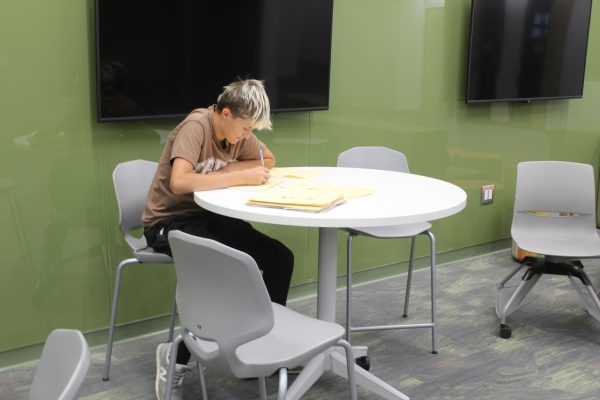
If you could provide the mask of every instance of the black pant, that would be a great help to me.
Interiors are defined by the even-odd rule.
[[[248,254],[253,258],[262,272],[265,285],[272,301],[282,305],[286,304],[294,263],[293,253],[282,243],[256,230],[248,222],[208,212],[204,212],[189,216],[176,216],[157,222],[150,227],[143,229],[148,245],[156,251],[171,255],[171,251],[168,241],[168,233],[172,230],[179,230],[189,234],[212,239]],[[178,351],[177,363],[185,364],[189,361],[190,353],[182,341]]]

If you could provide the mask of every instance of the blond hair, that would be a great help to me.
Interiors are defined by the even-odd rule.
[[[234,117],[238,117],[252,120],[255,129],[261,130],[268,129],[272,129],[270,117],[270,103],[262,81],[253,79],[247,79],[245,80],[238,80],[227,85],[217,99],[216,111],[220,113],[226,107],[233,113]]]

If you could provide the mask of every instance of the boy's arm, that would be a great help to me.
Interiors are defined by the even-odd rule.
[[[258,157],[258,154],[256,159],[250,160],[246,160],[230,163],[222,170],[226,172],[240,170],[262,165],[261,161]],[[265,146],[263,149],[263,153],[264,167],[269,168],[273,168],[276,162],[274,154],[267,148]]]
[[[198,174],[193,171],[193,166],[189,161],[178,157],[173,160],[170,183],[171,190],[174,194],[179,195],[190,193],[197,191],[217,189],[222,188],[239,185],[259,185],[268,181],[270,175],[267,167],[267,152],[272,156],[271,152],[267,151],[265,154],[265,167],[262,166],[260,160],[252,160],[230,163],[226,168],[206,174]],[[232,164],[242,164],[232,168],[228,166]],[[269,159],[274,163],[274,156]]]

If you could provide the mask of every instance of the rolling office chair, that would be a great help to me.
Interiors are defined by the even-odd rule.
[[[348,232],[347,245],[347,291],[346,314],[346,340],[350,342],[351,332],[396,329],[423,328],[432,328],[432,353],[437,355],[436,340],[436,268],[435,237],[430,230],[431,226],[427,221],[418,223],[385,227],[361,228],[344,228]],[[412,278],[416,239],[417,235],[427,235],[430,240],[431,274],[431,323],[386,325],[376,326],[352,326],[351,298],[352,294],[352,239],[359,235],[377,238],[411,238],[411,243],[403,317],[408,317],[409,300]],[[408,162],[403,153],[384,147],[355,147],[338,154],[337,167],[347,167],[366,168],[386,170],[409,173]],[[357,360],[360,365],[369,366],[368,356]]]
[[[342,346],[346,352],[347,370],[351,399],[356,399],[353,355],[351,345],[343,340],[344,328],[336,323],[319,320],[298,313],[286,307],[271,302],[256,262],[247,254],[212,240],[191,235],[178,231],[170,231],[169,236],[177,273],[177,288],[176,295],[182,333],[176,337],[171,347],[170,360],[176,360],[178,345],[182,339],[194,357],[211,370],[241,378],[251,378],[258,377],[261,399],[267,400],[265,378],[278,371],[279,377],[278,400],[297,398],[315,382],[310,371],[301,371],[288,392],[287,383],[287,369],[320,361],[319,354],[332,346]],[[170,400],[175,363],[170,363],[167,375],[165,399]],[[198,369],[203,383],[203,368],[199,365]]]
[[[49,334],[43,349],[42,354],[30,390],[30,400],[72,400],[77,399],[77,395],[89,368],[91,358],[87,342],[81,332],[77,330],[57,329]]]
[[[569,162],[553,161],[534,161],[518,163],[514,208],[511,232],[512,238],[519,248],[539,255],[541,257],[525,257],[520,264],[497,285],[496,312],[500,319],[500,336],[508,339],[513,331],[506,323],[506,317],[519,308],[526,296],[543,274],[566,275],[582,299],[589,313],[600,321],[600,301],[580,260],[584,258],[600,258],[600,240],[596,227],[595,183],[592,165]],[[526,269],[518,285],[507,286],[508,281],[525,267]]]
[[[119,211],[119,226],[124,238],[132,253],[132,257],[121,261],[116,270],[115,284],[113,297],[105,364],[105,369],[103,378],[106,382],[109,378],[113,341],[122,272],[125,267],[135,264],[173,264],[172,258],[165,254],[155,252],[152,248],[148,247],[144,236],[138,237],[133,236],[132,232],[142,227],[141,217],[146,203],[147,194],[158,165],[158,163],[144,160],[134,160],[118,164],[113,171],[113,180]],[[174,300],[170,326],[168,341],[172,341],[177,310]]]

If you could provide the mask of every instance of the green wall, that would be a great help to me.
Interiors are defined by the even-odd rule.
[[[592,51],[600,42],[600,9],[594,8],[583,99],[519,104],[464,105],[463,96],[470,0],[335,0],[330,109],[326,111],[274,115],[274,131],[259,135],[277,155],[280,166],[309,165],[334,165],[338,152],[355,145],[384,145],[404,151],[414,172],[454,182],[466,190],[470,199],[464,212],[433,224],[440,253],[509,238],[515,170],[518,161],[541,159],[573,160],[598,165],[600,126],[600,55]],[[177,121],[98,124],[95,119],[93,0],[2,0],[0,8],[0,352],[39,343],[56,327],[73,327],[89,332],[107,328],[114,274],[117,263],[128,255],[117,227],[117,215],[111,179],[112,168],[121,161],[139,158],[158,159],[165,135]],[[124,276],[120,324],[168,314],[174,285],[173,267],[155,266],[148,268],[131,267]],[[259,228],[287,243],[296,253],[295,287],[316,280],[317,232],[313,229],[264,226]],[[363,269],[392,264],[407,257],[407,249],[390,241],[356,240],[355,265]],[[497,189],[493,205],[478,205],[480,185],[494,182]],[[426,254],[426,246],[420,245],[420,255]]]

